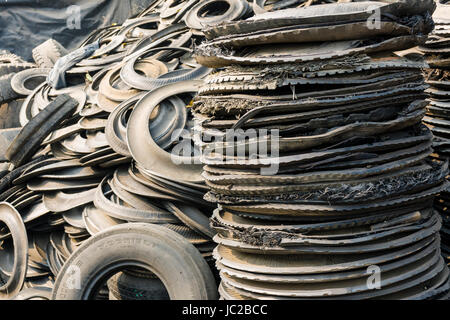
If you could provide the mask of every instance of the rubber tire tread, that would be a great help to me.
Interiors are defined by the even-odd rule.
[[[152,272],[158,275],[164,283],[171,299],[194,300],[217,299],[218,295],[214,278],[207,264],[198,250],[186,240],[175,232],[161,226],[142,223],[128,223],[112,227],[97,234],[83,243],[66,262],[57,277],[52,294],[52,300],[79,300],[88,298],[88,287],[95,285],[90,281],[111,265],[116,264],[126,265],[126,260],[133,261],[138,261],[143,265],[150,267]],[[79,268],[78,288],[72,288],[69,281],[73,275],[74,266]]]
[[[2,193],[6,190],[12,186],[12,182],[17,178],[22,175],[23,172],[32,166],[46,159],[50,158],[50,156],[43,155],[36,158],[31,161],[25,165],[19,167],[11,171],[5,175],[0,179],[0,193]]]
[[[38,129],[29,139],[26,143],[10,160],[13,164],[17,166],[22,164],[29,160],[37,151],[41,146],[42,143],[48,135],[59,127],[61,123],[72,116],[76,108],[77,108],[78,102],[74,100],[67,102],[49,118],[45,123],[41,125]]]
[[[77,102],[67,94],[64,94],[59,96],[27,123],[18,135],[13,141],[6,152],[6,158],[12,162],[16,166],[20,166],[27,158],[29,156],[36,151],[39,145],[33,145],[33,150],[25,150],[25,145],[30,146],[33,144],[37,144],[37,142],[46,138],[38,136],[39,140],[35,138],[37,134],[41,134],[46,132],[50,133],[61,120],[59,110],[64,107],[63,115],[68,116],[66,115],[68,109],[72,110],[76,107]],[[31,137],[33,141],[29,141]]]
[[[15,74],[11,79],[11,88],[20,96],[27,96],[33,93],[34,89],[27,89],[25,86],[25,82],[29,79],[39,76],[44,76],[44,75],[49,73],[51,69],[36,68],[32,68],[30,69],[24,70]]]
[[[24,63],[0,64],[0,76],[6,76],[4,75],[14,74],[21,71],[35,67],[35,65],[30,63],[22,62]]]
[[[52,39],[49,39],[38,46],[32,50],[32,54],[33,58],[37,65],[41,68],[52,68],[55,64],[58,59],[67,54],[67,50],[58,42]]]

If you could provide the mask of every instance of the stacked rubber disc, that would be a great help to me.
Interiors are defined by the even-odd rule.
[[[196,59],[206,66],[217,68],[215,73],[208,76],[193,105],[199,136],[196,143],[202,147],[203,176],[211,190],[204,199],[218,204],[211,222],[218,233],[214,239],[218,244],[214,253],[221,278],[220,293],[223,299],[406,299],[446,298],[449,287],[449,272],[440,253],[441,216],[432,207],[434,196],[447,187],[445,178],[448,168],[444,161],[427,160],[432,151],[432,132],[421,123],[427,105],[424,80],[421,72],[426,64],[396,56],[393,52],[423,44],[433,25],[431,15],[436,7],[433,1],[392,1],[330,4],[261,14],[246,20],[221,24],[204,30],[208,41],[197,48]],[[373,12],[380,13],[377,28],[370,24]]]
[[[444,161],[449,159],[450,153],[450,77],[450,4],[439,3],[433,16],[436,26],[425,45],[418,48],[424,53],[430,68],[425,71],[427,83],[431,86],[427,91],[429,95],[430,104],[427,108],[427,114],[422,121],[430,128],[434,135],[434,141],[433,145],[434,149],[433,157]],[[441,213],[443,221],[443,226],[441,230],[442,244],[441,242],[442,253],[448,264],[450,260],[450,216],[448,212],[448,206],[450,203],[450,191],[444,190],[436,199],[435,208]]]

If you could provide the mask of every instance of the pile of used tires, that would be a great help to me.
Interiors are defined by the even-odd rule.
[[[449,293],[449,272],[440,254],[441,216],[432,207],[434,196],[447,188],[447,163],[440,158],[430,160],[433,134],[421,122],[425,112],[426,87],[421,71],[427,64],[394,55],[395,51],[422,45],[433,28],[434,1],[360,2],[321,0],[256,1],[236,0],[158,0],[135,18],[91,33],[77,51],[69,52],[51,38],[33,50],[34,65],[8,53],[0,56],[1,98],[4,103],[15,103],[13,129],[0,130],[3,143],[0,174],[0,299],[108,299],[112,300],[185,299],[245,299],[337,298],[446,299]],[[370,21],[375,9],[383,19]],[[376,282],[368,283],[372,269]]]
[[[25,61],[19,57],[6,51],[2,51],[0,54],[0,129],[4,129],[15,128],[20,126],[17,110],[23,102],[23,95],[13,89],[12,85],[12,81],[15,81],[19,78],[17,74],[21,71],[36,67],[34,64]],[[6,135],[5,139],[8,141],[11,133],[1,133],[2,137]],[[4,145],[1,150],[3,155],[6,147]],[[7,160],[2,157],[2,161]]]
[[[224,299],[404,299],[447,298],[449,290],[449,271],[440,254],[441,217],[433,207],[434,196],[447,188],[448,162],[427,159],[432,152],[432,133],[421,122],[427,105],[422,68],[427,65],[399,57],[394,52],[411,48],[424,43],[433,26],[431,16],[435,8],[434,1],[400,1],[395,3],[371,2],[344,3],[265,13],[243,21],[229,22],[203,29],[208,41],[196,49],[197,59],[202,65],[219,69],[207,77],[193,106],[195,115],[199,122],[204,154],[204,177],[211,190],[204,198],[219,205],[212,219],[218,245],[214,252],[221,278],[220,293]],[[367,22],[377,10],[382,18],[376,29]]]
[[[214,232],[208,221],[214,206],[202,198],[208,190],[201,176],[201,164],[195,152],[189,155],[179,154],[178,159],[183,165],[176,165],[172,158],[181,141],[188,142],[193,134],[194,122],[189,105],[210,69],[197,64],[192,55],[193,47],[204,40],[203,35],[180,22],[190,7],[180,11],[176,2],[161,2],[122,24],[94,32],[81,46],[87,53],[93,45],[96,50],[89,55],[67,52],[55,40],[49,40],[32,51],[37,65],[28,64],[20,70],[13,55],[4,56],[10,66],[8,71],[19,71],[10,82],[16,93],[27,97],[16,110],[19,129],[8,135],[7,149],[3,153],[7,160],[0,183],[0,210],[2,249],[0,253],[0,269],[3,281],[0,293],[3,298],[38,299],[212,299],[217,298],[216,271],[212,256]],[[71,290],[69,278],[75,273],[80,274],[80,290]],[[61,72],[55,82],[51,83],[51,71]],[[83,264],[82,270],[74,270],[81,260]]]
[[[427,91],[429,95],[430,104],[427,108],[427,114],[422,121],[430,128],[434,136],[433,146],[434,150],[433,157],[444,161],[449,159],[450,153],[450,4],[438,2],[437,8],[433,16],[435,23],[435,28],[433,32],[426,43],[419,48],[424,54],[430,68],[426,70],[426,76],[427,84],[431,86]],[[441,231],[441,242],[442,253],[447,262],[450,263],[450,217],[449,213],[450,199],[450,192],[448,189],[441,192],[435,201],[435,209],[441,214],[443,221],[443,225]]]

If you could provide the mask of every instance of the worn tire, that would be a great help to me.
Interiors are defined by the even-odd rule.
[[[120,269],[127,267],[139,267],[144,268],[156,274],[164,284],[171,299],[198,300],[217,299],[218,295],[214,278],[205,261],[197,249],[178,234],[164,227],[150,224],[136,223],[128,223],[112,227],[103,232],[99,233],[82,244],[66,262],[57,277],[52,294],[52,300],[88,300],[95,294],[97,287]],[[75,287],[72,282],[75,276],[78,281]]]
[[[66,94],[64,94],[59,96],[35,117],[31,119],[14,140],[9,147],[6,153],[6,158],[16,166],[19,166],[28,160],[37,150],[40,146],[43,140],[65,119],[71,115],[77,106],[78,102]]]
[[[28,163],[11,171],[5,175],[0,179],[0,193],[4,192],[12,186],[12,182],[22,174],[25,170],[42,161],[49,158],[49,156],[40,156]]]
[[[6,225],[11,233],[14,247],[14,262],[12,274],[7,283],[0,287],[0,299],[8,299],[13,297],[19,293],[24,283],[27,269],[28,259],[28,240],[26,230],[22,219],[19,213],[8,203],[0,203],[0,221]]]
[[[117,300],[168,300],[169,298],[166,290],[164,286],[158,278],[148,278],[137,277],[124,272],[119,272],[108,280],[108,288],[111,295]]]
[[[24,70],[15,74],[11,79],[11,87],[18,95],[25,96],[32,94],[36,87],[45,82],[48,75],[51,69],[33,68]],[[26,83],[31,84],[31,88],[26,87]]]
[[[193,29],[202,30],[202,28],[219,24],[222,22],[233,21],[241,19],[247,16],[250,10],[248,2],[244,0],[204,0],[195,4],[186,14],[184,20],[187,26]],[[220,6],[224,4],[225,3],[229,6],[223,11],[221,11]],[[212,10],[213,12],[208,15],[208,10]],[[218,9],[218,13],[213,11]],[[201,15],[206,13],[206,16]]]
[[[27,69],[34,67],[34,64],[26,62],[20,57],[14,54],[8,53],[10,52],[5,51],[5,52],[0,53],[0,78],[4,76],[9,74],[14,73]]]
[[[33,49],[32,54],[33,58],[37,65],[41,68],[52,68],[58,59],[64,56],[68,53],[66,49],[58,42],[52,39],[49,39]]]
[[[0,76],[2,76],[12,74],[28,69],[35,67],[35,65],[34,64],[26,63],[15,63],[11,64],[0,64]]]

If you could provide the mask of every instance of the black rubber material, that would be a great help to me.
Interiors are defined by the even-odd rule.
[[[0,170],[0,179],[1,179],[6,176],[6,175],[10,172],[6,170],[2,170],[1,172]]]
[[[7,158],[9,153],[9,155],[13,155],[18,152],[22,145],[24,145],[28,137],[32,135],[38,128],[37,126],[42,123],[46,122],[51,115],[68,101],[71,99],[68,95],[60,95],[41,112],[35,117],[29,121],[27,125],[24,126],[18,137],[14,140],[12,144],[9,148],[7,154]]]
[[[26,164],[26,165],[17,168],[7,174],[1,179],[0,180],[0,192],[2,193],[7,189],[11,187],[13,181],[17,178],[26,170],[36,164],[44,160],[49,158],[49,156],[41,156]]]
[[[0,287],[0,299],[8,299],[14,297],[21,289],[25,280],[27,270],[28,258],[28,240],[26,230],[20,214],[14,209],[14,207],[7,203],[0,203],[0,221],[4,223],[8,228],[12,236],[14,249],[14,263],[12,273],[6,284]]]
[[[177,300],[181,299],[192,300],[217,299],[217,290],[214,278],[207,264],[198,250],[180,235],[164,227],[150,224],[134,223],[128,223],[112,227],[87,240],[72,254],[63,267],[57,277],[52,294],[52,300],[86,300],[93,297],[104,281],[121,269],[132,267],[140,267],[154,273],[164,284],[171,299]],[[77,276],[78,286],[74,286],[72,280],[75,272]]]
[[[19,97],[19,93],[18,95],[12,88],[11,84],[11,80],[15,74],[11,74],[4,78],[5,79],[0,80],[0,104],[10,101]]]
[[[166,19],[175,16],[179,11],[183,9],[184,5],[185,7],[187,3],[187,1],[168,0],[164,2],[163,6],[161,7],[160,18]]]
[[[204,0],[199,2],[186,13],[184,20],[187,26],[191,28],[200,30],[205,27],[219,24],[222,22],[226,22],[241,19],[246,16],[250,9],[247,1],[243,0]],[[228,7],[223,11],[219,11],[220,5],[225,3]],[[208,14],[211,9],[213,11]],[[213,10],[218,10],[217,13]]]
[[[40,169],[44,167],[48,167],[53,164],[61,163],[61,161],[49,156],[49,157],[42,159],[38,162],[36,162],[24,170],[20,176],[12,181],[13,186],[14,185],[18,185],[26,183],[33,178],[41,174],[43,173],[36,173],[36,175],[34,175],[35,172],[39,172],[38,169]],[[52,170],[48,171],[49,172],[55,172],[54,168],[53,166]]]
[[[17,73],[18,72],[31,68],[32,68],[36,66],[34,64],[26,63],[16,63],[12,64],[0,64],[0,76]]]
[[[22,58],[5,50],[0,53],[0,64],[8,64],[21,63],[25,62]]]
[[[14,140],[6,152],[6,156],[16,167],[19,166],[31,158],[38,149],[46,137],[65,119],[72,115],[78,104],[78,102],[66,94],[64,94],[59,96],[35,117],[31,119]]]
[[[49,39],[35,48],[34,48],[32,52],[33,58],[37,65],[41,68],[52,68],[58,59],[64,56],[68,53],[66,49],[58,42],[52,39]]]
[[[20,186],[14,186],[1,193],[0,196],[0,202],[6,201],[6,199],[15,193],[23,187]]]
[[[8,53],[4,53],[6,54],[0,54],[0,77],[21,71],[27,69],[34,67],[34,64],[33,64],[26,62],[16,55]]]

